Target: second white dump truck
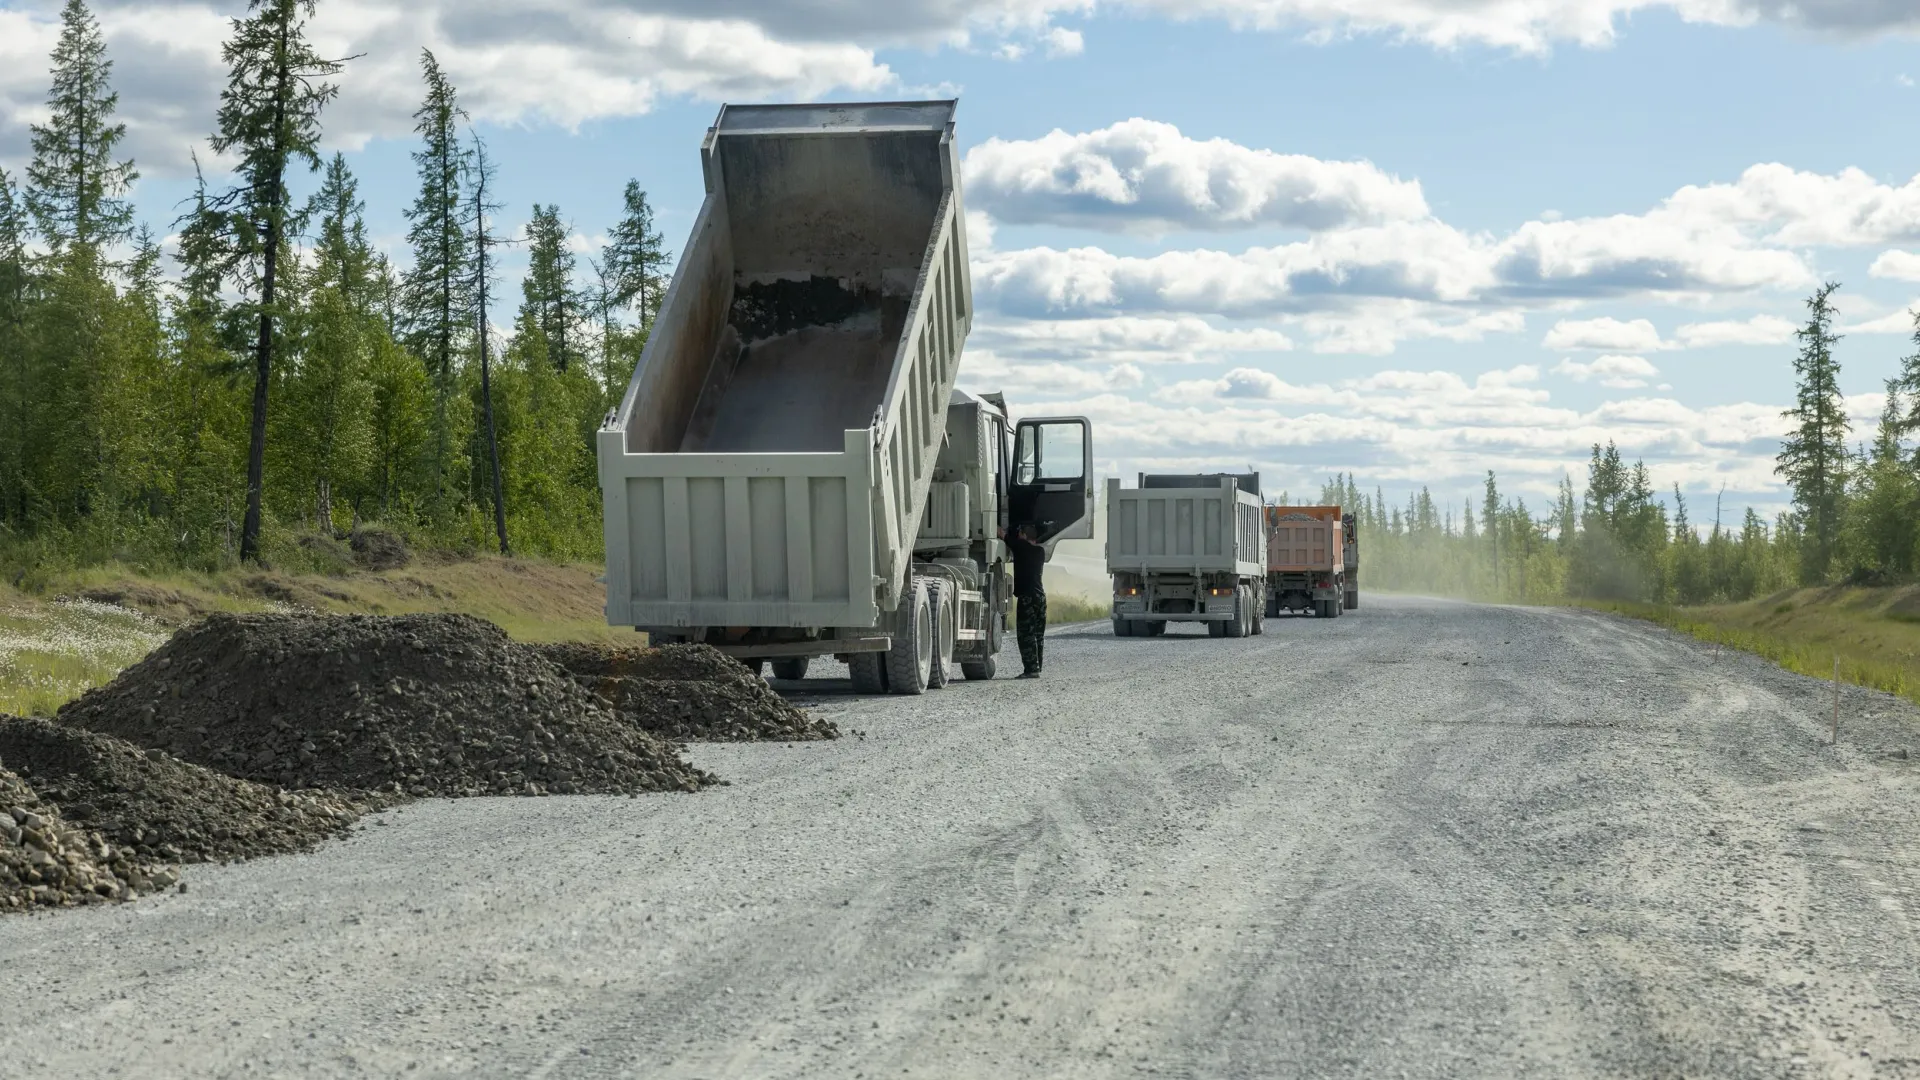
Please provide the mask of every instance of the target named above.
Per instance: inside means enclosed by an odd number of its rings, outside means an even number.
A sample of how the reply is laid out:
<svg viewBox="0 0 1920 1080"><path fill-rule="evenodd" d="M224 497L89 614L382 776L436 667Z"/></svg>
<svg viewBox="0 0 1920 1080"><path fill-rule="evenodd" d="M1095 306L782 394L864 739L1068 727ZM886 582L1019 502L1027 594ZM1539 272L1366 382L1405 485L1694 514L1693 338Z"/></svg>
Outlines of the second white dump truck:
<svg viewBox="0 0 1920 1080"><path fill-rule="evenodd" d="M971 679L993 677L1011 591L1001 530L1030 524L1045 543L1091 533L1091 427L1079 416L1012 421L1000 395L957 392L955 382L973 311L953 127L954 101L900 103L724 106L701 147L707 194L627 391L597 436L604 503L608 622L647 630L654 641L703 641L779 677L801 678L813 657L833 656L848 662L856 690L913 694L945 683L951 660Z"/></svg>
<svg viewBox="0 0 1920 1080"><path fill-rule="evenodd" d="M1113 580L1113 632L1118 636L1154 636L1164 633L1168 622L1202 622L1213 636L1235 637L1261 633L1267 608L1265 535L1258 474L1141 475L1138 488L1126 489L1116 477L1107 480L1107 569Z"/></svg>

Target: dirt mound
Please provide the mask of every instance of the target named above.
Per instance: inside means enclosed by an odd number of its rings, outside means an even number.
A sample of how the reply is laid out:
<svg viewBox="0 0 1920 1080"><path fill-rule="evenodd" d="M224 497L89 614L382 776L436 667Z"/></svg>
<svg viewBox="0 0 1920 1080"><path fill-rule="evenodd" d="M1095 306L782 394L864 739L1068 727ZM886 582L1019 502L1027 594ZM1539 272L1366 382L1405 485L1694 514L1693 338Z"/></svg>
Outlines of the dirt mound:
<svg viewBox="0 0 1920 1080"><path fill-rule="evenodd" d="M404 568L410 561L410 554L404 538L399 534L386 529L374 527L362 527L353 531L348 540L355 562L369 570L380 571Z"/></svg>
<svg viewBox="0 0 1920 1080"><path fill-rule="evenodd" d="M141 858L174 862L213 862L306 850L345 828L370 806L326 793L289 793L235 778L152 751L144 751L121 739L43 720L0 716L0 760L30 781L43 800L58 806L69 821L102 834L107 840Z"/></svg>
<svg viewBox="0 0 1920 1080"><path fill-rule="evenodd" d="M373 790L423 796L696 790L714 779L684 762L671 746L613 715L597 698L539 655L510 641L499 627L466 615L353 616L220 614L183 631L110 683L61 708L60 721L120 737L238 777L292 789Z"/></svg>
<svg viewBox="0 0 1920 1080"><path fill-rule="evenodd" d="M0 764L0 911L83 904L128 899L139 893L168 887L177 880L177 873L169 868L142 863L124 849L117 849L99 833L77 829L63 820L58 810L44 801L24 779Z"/></svg>
<svg viewBox="0 0 1920 1080"><path fill-rule="evenodd" d="M583 642L563 642L527 646L575 676L614 676L658 680L682 680L757 681L747 667L710 646L702 644L676 644L657 647L621 647Z"/></svg>
<svg viewBox="0 0 1920 1080"><path fill-rule="evenodd" d="M564 643L529 647L562 668L636 725L663 737L682 740L764 740L797 741L838 738L840 732L831 721L814 718L787 702L743 665L707 645L669 645L658 648L619 648L582 643Z"/></svg>

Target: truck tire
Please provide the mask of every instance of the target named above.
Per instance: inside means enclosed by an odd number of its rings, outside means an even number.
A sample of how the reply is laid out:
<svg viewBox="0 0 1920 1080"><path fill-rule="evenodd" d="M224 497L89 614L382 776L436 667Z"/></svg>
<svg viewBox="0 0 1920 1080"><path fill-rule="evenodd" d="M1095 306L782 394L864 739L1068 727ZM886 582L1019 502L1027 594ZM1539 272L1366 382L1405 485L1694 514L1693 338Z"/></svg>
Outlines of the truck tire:
<svg viewBox="0 0 1920 1080"><path fill-rule="evenodd" d="M949 599L950 587L946 581L935 578L928 581L928 592L930 620L933 631L933 644L928 673L927 684L929 689L943 688L948 684L954 641L946 632L947 606L954 601Z"/></svg>
<svg viewBox="0 0 1920 1080"><path fill-rule="evenodd" d="M982 659L967 661L963 661L960 665L962 673L968 681L991 681L995 677L997 670L997 662L996 657L989 655Z"/></svg>
<svg viewBox="0 0 1920 1080"><path fill-rule="evenodd" d="M1265 618L1277 618L1281 616L1280 595L1277 591L1268 591L1265 600Z"/></svg>
<svg viewBox="0 0 1920 1080"><path fill-rule="evenodd" d="M1112 617L1113 632L1116 637L1133 637L1135 628L1132 620L1122 618L1116 615Z"/></svg>
<svg viewBox="0 0 1920 1080"><path fill-rule="evenodd" d="M926 579L914 578L904 598L891 648L885 655L889 689L893 694L918 695L925 692L933 659L935 634L931 619L931 606Z"/></svg>
<svg viewBox="0 0 1920 1080"><path fill-rule="evenodd" d="M1232 618L1223 624L1223 636L1231 638L1244 637L1247 631L1250 616L1247 590L1243 587L1237 587L1234 594L1235 604Z"/></svg>
<svg viewBox="0 0 1920 1080"><path fill-rule="evenodd" d="M853 688L856 693L871 695L883 694L888 692L886 654L881 652L861 652L849 655L848 664Z"/></svg>
<svg viewBox="0 0 1920 1080"><path fill-rule="evenodd" d="M1264 600L1257 601L1253 604L1251 609L1253 613L1251 633L1256 636L1264 634L1264 626L1267 604Z"/></svg>
<svg viewBox="0 0 1920 1080"><path fill-rule="evenodd" d="M771 663L772 676L776 679L786 681L800 681L806 678L810 665L810 658L806 657L776 660Z"/></svg>
<svg viewBox="0 0 1920 1080"><path fill-rule="evenodd" d="M740 662L756 677L762 676L764 672L765 662L764 658L743 658Z"/></svg>
<svg viewBox="0 0 1920 1080"><path fill-rule="evenodd" d="M1357 590L1353 590L1345 593L1344 598L1344 605L1347 610L1354 610L1358 608L1359 604L1359 594Z"/></svg>

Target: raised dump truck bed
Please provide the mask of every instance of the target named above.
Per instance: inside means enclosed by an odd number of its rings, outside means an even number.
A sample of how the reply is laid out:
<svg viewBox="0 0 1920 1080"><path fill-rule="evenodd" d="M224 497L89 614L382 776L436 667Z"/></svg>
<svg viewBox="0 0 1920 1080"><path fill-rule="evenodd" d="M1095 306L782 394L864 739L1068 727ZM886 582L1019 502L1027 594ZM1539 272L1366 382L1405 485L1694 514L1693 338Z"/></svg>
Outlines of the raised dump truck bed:
<svg viewBox="0 0 1920 1080"><path fill-rule="evenodd" d="M609 621L669 632L699 627L872 627L904 589L972 308L952 134L953 102L725 106L701 148L707 195L627 392L598 437L605 504Z"/></svg>
<svg viewBox="0 0 1920 1080"><path fill-rule="evenodd" d="M1319 617L1337 617L1343 610L1358 607L1357 546L1353 521L1337 506L1271 506L1266 509L1267 533L1267 616L1276 617L1283 611L1298 612L1310 611Z"/></svg>
<svg viewBox="0 0 1920 1080"><path fill-rule="evenodd" d="M1114 582L1113 627L1117 636L1151 636L1163 633L1168 622L1203 622L1216 637L1260 633L1265 609L1265 545L1258 474L1141 475L1137 488L1123 488L1118 478L1107 480L1107 569Z"/></svg>
<svg viewBox="0 0 1920 1080"><path fill-rule="evenodd" d="M1025 527L1041 542L1083 534L1090 521L1091 429L1083 417L1010 420L999 395L955 393L955 379L973 311L954 141L954 101L904 103L725 106L701 147L707 194L626 394L597 437L605 516L607 619L664 640L702 641L784 678L799 678L816 656L844 658L857 690L914 693L944 684L951 660L970 678L992 678L1010 594L1001 530Z"/></svg>

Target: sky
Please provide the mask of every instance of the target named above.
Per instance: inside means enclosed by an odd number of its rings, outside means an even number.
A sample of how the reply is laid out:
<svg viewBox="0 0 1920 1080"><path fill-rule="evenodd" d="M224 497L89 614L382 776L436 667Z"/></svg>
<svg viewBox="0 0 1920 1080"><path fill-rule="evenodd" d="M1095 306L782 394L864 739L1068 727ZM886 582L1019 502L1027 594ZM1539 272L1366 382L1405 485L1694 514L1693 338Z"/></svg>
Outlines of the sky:
<svg viewBox="0 0 1920 1080"><path fill-rule="evenodd" d="M1793 394L1794 331L1821 281L1840 281L1843 381L1858 440L1870 440L1887 379L1914 348L1911 308L1920 300L1920 3L1904 0L680 0L319 0L311 32L324 54L352 57L325 124L358 177L374 238L402 264L422 47L438 56L499 167L507 228L519 227L535 202L558 204L584 257L605 240L629 177L648 189L670 247L682 246L703 196L697 147L720 102L956 98L977 315L960 376L968 388L1004 390L1018 413L1091 417L1099 472L1260 470L1270 492L1310 493L1337 471L1399 503L1423 484L1453 507L1478 500L1486 472L1542 510L1564 474L1582 483L1591 445L1610 440L1688 498L1693 519L1786 507L1773 462ZM204 147L223 73L218 50L238 3L100 0L142 218L166 235ZM0 0L0 167L18 171L43 104L59 5L51 0ZM510 251L502 271L510 303L520 266Z"/></svg>

